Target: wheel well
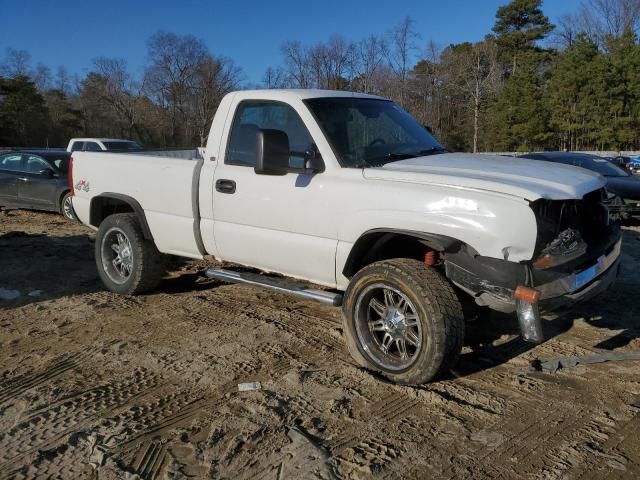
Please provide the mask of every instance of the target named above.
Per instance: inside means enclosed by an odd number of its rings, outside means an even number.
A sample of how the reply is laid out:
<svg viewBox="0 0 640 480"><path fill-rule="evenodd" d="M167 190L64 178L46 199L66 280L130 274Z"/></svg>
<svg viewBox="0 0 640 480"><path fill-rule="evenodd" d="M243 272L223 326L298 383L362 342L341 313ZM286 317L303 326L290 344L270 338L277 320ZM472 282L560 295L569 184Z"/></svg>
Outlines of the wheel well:
<svg viewBox="0 0 640 480"><path fill-rule="evenodd" d="M139 222L145 238L149 240L153 240L151 233L144 214L144 211L137 201L129 197L116 194L102 195L92 198L90 206L90 219L89 224L97 228L109 215L124 213L135 213Z"/></svg>
<svg viewBox="0 0 640 480"><path fill-rule="evenodd" d="M411 258L423 261L428 251L444 252L462 243L450 237L408 231L390 230L372 230L362 235L355 243L344 266L343 271L345 277L350 278L365 266L377 261L395 258Z"/></svg>

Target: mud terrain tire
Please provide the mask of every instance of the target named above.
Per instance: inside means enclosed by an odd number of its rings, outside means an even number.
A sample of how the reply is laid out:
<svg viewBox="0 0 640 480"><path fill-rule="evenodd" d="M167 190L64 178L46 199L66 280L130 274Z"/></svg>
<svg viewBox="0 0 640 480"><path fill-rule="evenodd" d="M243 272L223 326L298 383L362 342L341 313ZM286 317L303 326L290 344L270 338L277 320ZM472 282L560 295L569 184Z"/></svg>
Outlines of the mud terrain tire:
<svg viewBox="0 0 640 480"><path fill-rule="evenodd" d="M462 346L464 334L464 320L461 305L452 287L444 277L434 269L417 260L409 259L393 259L373 263L360 270L352 279L345 293L343 308L343 323L347 346L351 355L359 365L379 372L393 382L405 384L423 384L451 368L457 360ZM387 352L383 349L387 343Z"/></svg>
<svg viewBox="0 0 640 480"><path fill-rule="evenodd" d="M146 292L155 288L164 274L164 265L161 253L157 249L152 241L145 239L135 214L126 213L110 215L101 223L96 236L95 249L96 264L100 278L107 289L115 293L127 295L134 295Z"/></svg>

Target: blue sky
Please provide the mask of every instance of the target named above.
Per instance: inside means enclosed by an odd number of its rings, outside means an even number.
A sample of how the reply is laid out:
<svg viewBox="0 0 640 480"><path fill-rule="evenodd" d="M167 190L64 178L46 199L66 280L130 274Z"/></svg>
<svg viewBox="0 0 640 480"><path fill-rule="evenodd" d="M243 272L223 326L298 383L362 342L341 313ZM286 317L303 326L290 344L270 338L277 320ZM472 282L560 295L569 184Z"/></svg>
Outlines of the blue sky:
<svg viewBox="0 0 640 480"><path fill-rule="evenodd" d="M234 1L212 0L130 0L0 0L0 58L7 47L26 50L31 54L33 63L41 62L53 68L63 64L73 73L84 74L91 66L92 59L99 56L120 57L127 60L132 71L137 74L142 71L146 60L146 39L159 30L193 35L203 39L212 53L232 58L243 69L248 85L260 82L265 69L280 62L280 45L287 40L299 40L304 43L311 44L337 33L351 40L358 40L372 33L383 33L407 15L415 19L422 47L431 39L444 46L455 42L480 40L493 27L496 9L509 0L381 0L339 1L335 0L277 1L238 0ZM563 14L575 12L579 8L580 0L546 0L542 8L552 21Z"/></svg>

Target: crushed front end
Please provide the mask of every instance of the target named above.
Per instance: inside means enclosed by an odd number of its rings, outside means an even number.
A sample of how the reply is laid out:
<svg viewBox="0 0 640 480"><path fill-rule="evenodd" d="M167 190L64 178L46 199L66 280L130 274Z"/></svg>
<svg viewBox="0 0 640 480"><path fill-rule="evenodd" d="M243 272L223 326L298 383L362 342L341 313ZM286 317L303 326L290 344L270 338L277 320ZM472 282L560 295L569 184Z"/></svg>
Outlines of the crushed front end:
<svg viewBox="0 0 640 480"><path fill-rule="evenodd" d="M535 252L532 260L519 263L482 256L466 245L461 245L457 251L447 252L445 260L446 275L456 285L475 299L476 304L507 313L517 312L523 338L538 343L543 340L540 319L540 314L590 298L606 290L617 279L621 249L621 232L618 224L610 221L608 209L605 205L606 191L601 189L589 193L579 200L538 200L530 204L537 222L537 235Z"/></svg>

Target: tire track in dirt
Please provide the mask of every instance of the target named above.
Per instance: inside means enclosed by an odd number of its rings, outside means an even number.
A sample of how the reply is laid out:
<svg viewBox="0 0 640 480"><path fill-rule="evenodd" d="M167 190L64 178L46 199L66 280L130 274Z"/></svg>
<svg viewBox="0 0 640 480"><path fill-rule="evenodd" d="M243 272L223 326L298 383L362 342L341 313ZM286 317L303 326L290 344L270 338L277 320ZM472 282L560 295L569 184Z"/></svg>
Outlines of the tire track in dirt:
<svg viewBox="0 0 640 480"><path fill-rule="evenodd" d="M0 404L15 399L28 391L41 385L52 381L67 372L74 369L97 352L91 351L89 352L77 352L69 354L63 354L55 359L43 370L33 373L21 375L16 378L3 381L0 385Z"/></svg>
<svg viewBox="0 0 640 480"><path fill-rule="evenodd" d="M144 478L155 479L163 475L172 462L167 450L175 439L171 432L179 427L190 424L200 416L216 410L222 405L227 395L237 391L237 383L241 378L237 376L232 380L224 383L216 388L214 392L195 398L187 392L174 393L162 398L155 398L150 401L135 405L116 416L105 420L98 429L98 433L102 436L126 437L115 447L107 449L109 455L113 457L124 470ZM272 355L261 362L250 363L242 362L241 376L265 377L276 378L292 368L289 359L281 357L284 353L278 345L264 344L255 352L261 357ZM295 410L296 406L306 412L311 411L310 404L303 402L291 402Z"/></svg>
<svg viewBox="0 0 640 480"><path fill-rule="evenodd" d="M273 326L296 340L301 341L314 351L305 361L320 359L326 360L328 352L332 361L337 360L344 364L353 365L342 340L332 336L327 321L327 328L322 328L322 319L306 314L298 315L297 311L289 311L273 307L267 304L256 305L248 301L242 301L228 296L227 292L216 292L216 298L213 299L200 295L186 299L185 307L191 317L202 323L220 327L229 325L230 321L223 320L231 317L235 320L242 318ZM304 322L300 317L315 319L317 322ZM202 314L203 309L209 314Z"/></svg>
<svg viewBox="0 0 640 480"><path fill-rule="evenodd" d="M154 440L143 442L139 447L134 458L129 465L130 471L135 473L144 480L154 480L160 477L171 460L167 452L167 445L161 441Z"/></svg>
<svg viewBox="0 0 640 480"><path fill-rule="evenodd" d="M636 466L633 470L637 471L640 466L640 440L639 436L640 428L640 413L635 413L632 418L610 434L605 442L603 442L597 453L604 458L623 460L628 465L617 468L609 468L602 471L600 462L596 467L598 474L609 479L615 479L629 477L627 473L629 469L625 467ZM575 477L577 479L588 478L594 474L594 468L588 468L584 467L577 470Z"/></svg>
<svg viewBox="0 0 640 480"><path fill-rule="evenodd" d="M6 470L25 460L37 451L50 449L61 439L72 433L83 431L100 421L100 416L120 408L136 398L146 394L158 384L159 378L145 369L137 369L132 376L118 383L100 385L85 391L62 399L46 407L31 413L0 437L0 471Z"/></svg>

